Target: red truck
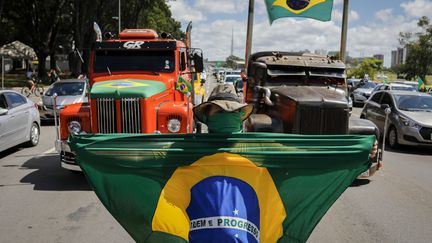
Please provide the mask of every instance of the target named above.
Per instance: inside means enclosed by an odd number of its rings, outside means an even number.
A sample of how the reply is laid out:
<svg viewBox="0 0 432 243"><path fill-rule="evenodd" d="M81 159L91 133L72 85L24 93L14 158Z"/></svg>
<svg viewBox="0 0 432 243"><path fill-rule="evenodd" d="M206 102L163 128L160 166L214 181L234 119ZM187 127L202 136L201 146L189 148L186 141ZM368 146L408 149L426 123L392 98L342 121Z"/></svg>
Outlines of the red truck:
<svg viewBox="0 0 432 243"><path fill-rule="evenodd" d="M62 167L71 170L81 170L75 162L74 155L67 144L67 140L70 134L91 133L191 133L194 127L192 108L193 83L191 79L195 72L202 72L203 66L203 60L201 51L190 48L190 27L188 27L185 42L173 39L170 35L164 33L159 37L155 31L150 29L127 29L121 32L117 38L110 38L106 40L97 40L92 46L89 70L89 76L90 90L88 103L79 103L65 107L60 113L59 134L56 144L56 150L60 153Z"/></svg>

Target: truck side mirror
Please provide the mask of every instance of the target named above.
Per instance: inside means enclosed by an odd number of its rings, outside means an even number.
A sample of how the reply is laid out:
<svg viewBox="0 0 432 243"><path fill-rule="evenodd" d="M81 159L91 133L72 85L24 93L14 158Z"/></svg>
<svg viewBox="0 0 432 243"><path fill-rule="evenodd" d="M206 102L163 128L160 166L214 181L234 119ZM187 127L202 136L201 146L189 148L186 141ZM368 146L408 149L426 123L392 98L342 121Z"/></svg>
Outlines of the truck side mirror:
<svg viewBox="0 0 432 243"><path fill-rule="evenodd" d="M194 53L193 55L193 59L195 71L196 72L200 73L203 72L204 68L203 57L202 58L202 53Z"/></svg>

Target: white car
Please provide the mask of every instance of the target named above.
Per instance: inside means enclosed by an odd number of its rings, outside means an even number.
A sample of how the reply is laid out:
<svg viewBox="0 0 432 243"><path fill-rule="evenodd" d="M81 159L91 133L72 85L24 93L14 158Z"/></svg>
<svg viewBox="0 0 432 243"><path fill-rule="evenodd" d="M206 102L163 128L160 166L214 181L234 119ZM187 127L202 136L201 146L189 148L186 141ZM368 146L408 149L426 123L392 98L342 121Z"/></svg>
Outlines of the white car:
<svg viewBox="0 0 432 243"><path fill-rule="evenodd" d="M64 108L64 106L76 103L88 102L88 96L87 98L88 90L88 81L80 79L67 79L65 80L57 81L50 86L45 94L43 95L42 99L43 107L42 105L41 118L44 120L54 119L53 99L53 95L57 93L56 103L57 107L57 116L60 112L60 110Z"/></svg>
<svg viewBox="0 0 432 243"><path fill-rule="evenodd" d="M35 146L39 143L40 127L40 120L38 106L33 102L15 91L4 90L0 92L0 151L2 151L20 144L25 143L30 146Z"/></svg>
<svg viewBox="0 0 432 243"><path fill-rule="evenodd" d="M391 90L408 91L417 92L417 89L409 85L398 83L390 83L388 84L380 84L376 86L372 92L372 94L378 91L385 90Z"/></svg>
<svg viewBox="0 0 432 243"><path fill-rule="evenodd" d="M223 81L223 83L230 84L231 84L235 85L238 81L242 79L239 73L238 75L236 74L232 74L230 75L226 75Z"/></svg>

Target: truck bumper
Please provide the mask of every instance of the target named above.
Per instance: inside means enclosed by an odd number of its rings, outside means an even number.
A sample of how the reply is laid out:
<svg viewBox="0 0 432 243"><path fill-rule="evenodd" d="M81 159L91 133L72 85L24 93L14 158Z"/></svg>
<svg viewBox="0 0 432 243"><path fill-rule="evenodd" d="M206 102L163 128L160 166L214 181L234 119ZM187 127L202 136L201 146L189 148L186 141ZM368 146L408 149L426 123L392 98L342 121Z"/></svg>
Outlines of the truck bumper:
<svg viewBox="0 0 432 243"><path fill-rule="evenodd" d="M55 144L55 148L58 153L60 154L61 166L63 168L74 171L81 171L81 169L75 160L75 155L71 150L67 142L62 140L56 140Z"/></svg>

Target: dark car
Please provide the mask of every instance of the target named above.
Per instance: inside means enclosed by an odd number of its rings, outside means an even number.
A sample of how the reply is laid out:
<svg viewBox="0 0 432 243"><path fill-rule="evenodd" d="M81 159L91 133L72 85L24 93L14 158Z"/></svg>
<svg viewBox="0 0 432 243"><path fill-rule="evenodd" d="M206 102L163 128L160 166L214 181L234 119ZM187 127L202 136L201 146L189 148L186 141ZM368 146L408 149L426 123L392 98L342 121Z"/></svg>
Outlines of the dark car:
<svg viewBox="0 0 432 243"><path fill-rule="evenodd" d="M388 130L388 141L390 146L394 148L398 147L398 145L411 145L416 146L420 145L432 147L432 96L420 92L398 91L378 91L367 101L361 113L361 117L368 119L374 123L379 128L381 133L383 133L385 120L384 105L388 105L391 109L391 113L389 116L389 121L387 126Z"/></svg>
<svg viewBox="0 0 432 243"><path fill-rule="evenodd" d="M355 86L351 89L350 96L352 100L354 106L361 104L359 105L361 105L365 103L371 95L376 85L374 82L368 81L364 81L362 80Z"/></svg>

